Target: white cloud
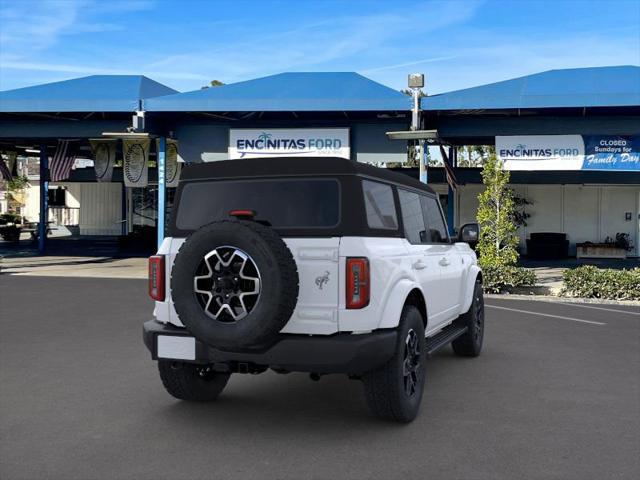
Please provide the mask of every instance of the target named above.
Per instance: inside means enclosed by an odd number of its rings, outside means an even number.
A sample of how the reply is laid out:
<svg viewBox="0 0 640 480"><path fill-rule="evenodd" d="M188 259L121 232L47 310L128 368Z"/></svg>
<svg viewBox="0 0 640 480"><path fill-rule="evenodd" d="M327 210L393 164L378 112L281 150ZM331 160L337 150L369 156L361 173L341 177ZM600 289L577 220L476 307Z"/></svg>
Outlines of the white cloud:
<svg viewBox="0 0 640 480"><path fill-rule="evenodd" d="M140 70L121 68L96 67L84 65L74 65L50 63L11 61L3 62L2 67L7 69L67 73L73 73L87 75L137 75L141 74ZM185 72L176 72L159 70L155 71L152 70L143 72L147 75L155 77L163 76L164 78L186 80L195 80L199 81L207 80L209 76Z"/></svg>
<svg viewBox="0 0 640 480"><path fill-rule="evenodd" d="M430 63L437 62L454 59L459 57L456 55L450 55L446 56L427 58L419 60L396 64L382 66L374 68L371 68L364 70L359 71L364 74L368 74L388 70L394 70L408 67L413 66L421 65L426 63Z"/></svg>
<svg viewBox="0 0 640 480"><path fill-rule="evenodd" d="M351 16L337 16L330 20L300 25L292 29L284 25L273 24L274 33L239 41L232 38L226 39L222 46L205 46L161 58L148 64L148 68L198 72L209 72L209 77L232 82L285 71L299 70L319 70L334 69L336 64L344 65L343 70L375 71L397 69L398 65L379 65L379 57L385 53L388 44L403 41L417 43L423 35L469 20L479 6L478 2L455 2L435 3L417 4L411 13L398 9L385 13ZM415 64L436 61L436 57L408 63ZM411 18L428 18L429 21L414 22ZM376 64L372 64L371 58L376 58Z"/></svg>
<svg viewBox="0 0 640 480"><path fill-rule="evenodd" d="M151 8L153 4L146 1L113 1L81 0L42 0L37 2L27 1L0 4L0 21L2 25L0 32L0 61L5 57L18 57L27 58L55 46L63 36L79 35L85 33L91 33L121 30L122 26L118 24L99 20L108 13L122 13Z"/></svg>
<svg viewBox="0 0 640 480"><path fill-rule="evenodd" d="M478 46L467 48L453 48L447 51L465 60L456 63L455 68L435 64L427 70L427 91L431 94L466 88L555 69L607 66L617 65L640 64L640 28L635 32L614 38L609 35L594 33L586 37L581 34L565 34L561 33L545 38L522 38L498 35L490 31L485 35L476 34Z"/></svg>
<svg viewBox="0 0 640 480"><path fill-rule="evenodd" d="M227 83L285 71L344 70L361 72L380 82L399 89L404 88L408 70L423 70L427 76L427 92L434 93L478 85L555 68L640 63L640 32L638 27L616 25L610 29L564 30L536 35L509 35L492 23L472 22L482 4L476 2L415 2L409 9L390 2L382 8L363 9L359 16L339 15L340 8L331 7L335 17L307 23L288 16L282 20L275 16L267 21L249 16L231 20L227 18L194 19L198 26L167 23L150 32L142 13L130 15L154 7L151 1L108 1L86 0L70 1L46 0L34 10L32 2L0 3L0 89L89 74L144 74L182 90L196 89L215 78ZM140 30L109 36L101 36L94 33L115 31L128 26L119 16L142 26Z"/></svg>

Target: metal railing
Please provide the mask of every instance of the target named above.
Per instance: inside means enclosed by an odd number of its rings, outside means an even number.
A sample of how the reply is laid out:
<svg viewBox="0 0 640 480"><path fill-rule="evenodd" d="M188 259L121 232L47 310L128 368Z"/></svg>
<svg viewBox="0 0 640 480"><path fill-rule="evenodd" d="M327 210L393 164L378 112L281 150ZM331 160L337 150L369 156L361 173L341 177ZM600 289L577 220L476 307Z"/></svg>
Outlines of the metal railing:
<svg viewBox="0 0 640 480"><path fill-rule="evenodd" d="M73 226L77 226L79 223L79 208L67 207L49 207L49 221L52 222L56 225Z"/></svg>

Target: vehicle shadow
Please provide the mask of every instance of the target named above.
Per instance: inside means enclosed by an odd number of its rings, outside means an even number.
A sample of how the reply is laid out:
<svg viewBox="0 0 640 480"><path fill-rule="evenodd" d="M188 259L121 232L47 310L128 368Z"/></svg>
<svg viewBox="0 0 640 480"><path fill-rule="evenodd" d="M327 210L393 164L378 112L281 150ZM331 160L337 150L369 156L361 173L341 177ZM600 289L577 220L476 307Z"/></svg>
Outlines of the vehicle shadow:
<svg viewBox="0 0 640 480"><path fill-rule="evenodd" d="M239 427L239 423L257 432L262 431L271 435L281 435L306 436L310 432L327 434L336 433L347 436L354 435L361 437L363 432L403 428L404 424L378 420L368 412L362 382L339 375L323 376L319 382L310 381L305 374L295 373L287 375L279 375L268 372L259 376L233 375L226 389L217 401L209 403L195 403L175 401L159 406L155 414L161 415L171 427L186 431L195 429L212 428L216 432L235 432ZM447 363L464 361L447 352L443 351L428 361L428 379L423 398L422 410L447 408L433 404L440 399L431 397L429 391L438 391L442 382L446 379ZM427 421L428 415L423 415L423 421Z"/></svg>

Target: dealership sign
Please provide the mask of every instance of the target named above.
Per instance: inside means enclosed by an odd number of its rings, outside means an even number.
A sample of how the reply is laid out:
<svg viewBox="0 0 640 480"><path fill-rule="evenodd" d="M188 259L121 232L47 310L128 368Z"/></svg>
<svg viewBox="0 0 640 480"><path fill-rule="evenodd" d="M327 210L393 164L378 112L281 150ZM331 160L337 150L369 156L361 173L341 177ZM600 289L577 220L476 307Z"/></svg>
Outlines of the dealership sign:
<svg viewBox="0 0 640 480"><path fill-rule="evenodd" d="M505 169L510 170L577 170L581 169L584 157L584 143L581 135L543 135L539 136L496 136L496 152L499 158L503 160Z"/></svg>
<svg viewBox="0 0 640 480"><path fill-rule="evenodd" d="M585 136L585 157L582 168L584 170L611 170L634 171L640 171L640 136Z"/></svg>
<svg viewBox="0 0 640 480"><path fill-rule="evenodd" d="M308 157L331 156L350 159L349 128L321 128L319 129L230 129L230 135L228 153L230 159L240 159L283 156L298 157Z"/></svg>
<svg viewBox="0 0 640 480"><path fill-rule="evenodd" d="M507 170L615 170L640 171L640 136L591 136L571 135L540 135L538 136L496 136L496 152Z"/></svg>

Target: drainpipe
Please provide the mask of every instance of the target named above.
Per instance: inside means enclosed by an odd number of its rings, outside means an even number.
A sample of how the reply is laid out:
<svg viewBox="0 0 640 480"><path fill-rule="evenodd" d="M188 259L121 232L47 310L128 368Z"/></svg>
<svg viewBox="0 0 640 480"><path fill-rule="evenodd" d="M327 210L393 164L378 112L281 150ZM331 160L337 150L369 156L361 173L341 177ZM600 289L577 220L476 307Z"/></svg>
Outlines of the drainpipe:
<svg viewBox="0 0 640 480"><path fill-rule="evenodd" d="M449 230L449 234L453 237L455 229L454 227L455 213L455 206L454 204L455 200L454 191L450 185L448 185L447 202L447 221ZM455 170L457 166L457 146L452 146L450 151L449 160L450 158L451 168Z"/></svg>
<svg viewBox="0 0 640 480"><path fill-rule="evenodd" d="M40 184L40 206L38 232L38 249L40 254L43 255L46 250L48 218L48 199L49 169L47 152L45 142L40 147L39 186Z"/></svg>

